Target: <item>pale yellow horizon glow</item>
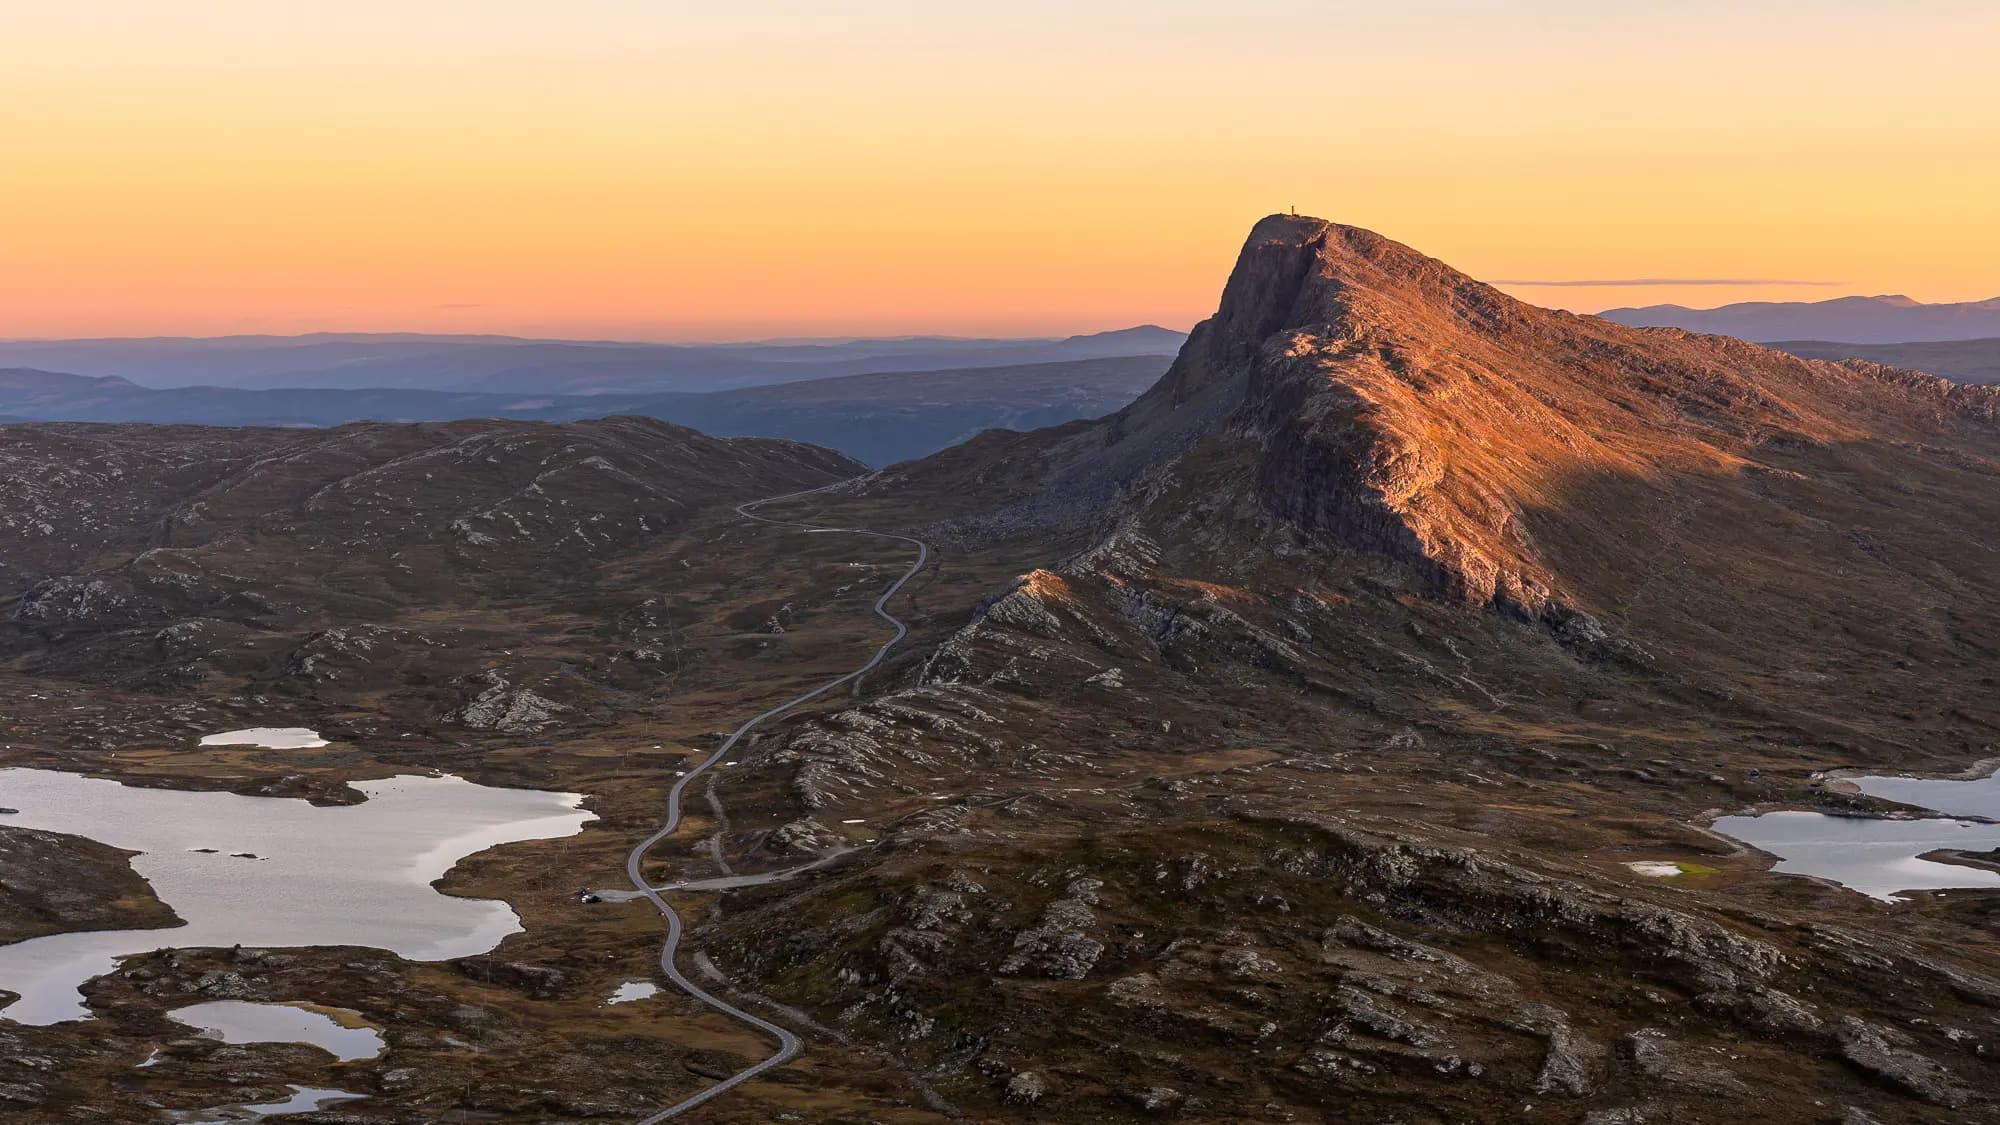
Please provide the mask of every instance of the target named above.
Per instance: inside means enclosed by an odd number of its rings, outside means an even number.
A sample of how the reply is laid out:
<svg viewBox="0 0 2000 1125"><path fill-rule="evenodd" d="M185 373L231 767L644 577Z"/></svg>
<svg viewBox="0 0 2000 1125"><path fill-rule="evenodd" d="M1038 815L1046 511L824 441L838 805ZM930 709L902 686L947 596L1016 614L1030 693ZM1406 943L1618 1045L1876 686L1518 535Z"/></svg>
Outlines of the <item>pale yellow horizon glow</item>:
<svg viewBox="0 0 2000 1125"><path fill-rule="evenodd" d="M1021 0L1005 5L905 0L715 4L657 0L347 0L73 0L64 4L0 3L0 337L394 330L667 339L902 333L1057 334L1156 322L1184 328L1206 315L1250 223L1288 207L1377 230L1481 277L1511 279L1743 278L1835 285L1502 286L1535 302L1583 310L1668 301L1698 305L1893 292L1933 301L2000 296L2000 101L1990 94L2000 4L1952 0L1886 5L1849 0L1238 2Z"/></svg>

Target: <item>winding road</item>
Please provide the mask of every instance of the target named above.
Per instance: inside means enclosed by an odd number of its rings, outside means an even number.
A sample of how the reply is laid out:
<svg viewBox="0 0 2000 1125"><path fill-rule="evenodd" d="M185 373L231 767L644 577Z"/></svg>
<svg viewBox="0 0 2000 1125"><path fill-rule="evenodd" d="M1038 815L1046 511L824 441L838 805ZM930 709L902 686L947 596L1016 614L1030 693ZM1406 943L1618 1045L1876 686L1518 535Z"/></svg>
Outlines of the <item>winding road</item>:
<svg viewBox="0 0 2000 1125"><path fill-rule="evenodd" d="M637 894L650 900L667 922L667 934L659 960L664 974L676 987L700 1003L774 1038L779 1046L773 1054L679 1102L641 1119L636 1125L651 1125L674 1118L796 1057L802 1049L798 1036L784 1027L735 1006L700 987L677 969L676 956L684 929L680 916L645 878L641 867L649 850L675 833L682 819L681 800L687 786L716 763L723 760L747 734L765 722L855 680L877 667L890 650L906 636L909 628L886 609L888 603L928 562L930 545L913 537L864 529L832 527L774 519L757 514L755 509L770 503L816 494L844 483L775 496L739 505L735 510L745 518L767 524L800 528L816 533L852 534L904 542L917 547L917 559L874 601L873 612L893 626L896 632L862 665L747 720L733 731L715 752L676 781L668 792L666 818L659 829L629 852L625 870Z"/></svg>

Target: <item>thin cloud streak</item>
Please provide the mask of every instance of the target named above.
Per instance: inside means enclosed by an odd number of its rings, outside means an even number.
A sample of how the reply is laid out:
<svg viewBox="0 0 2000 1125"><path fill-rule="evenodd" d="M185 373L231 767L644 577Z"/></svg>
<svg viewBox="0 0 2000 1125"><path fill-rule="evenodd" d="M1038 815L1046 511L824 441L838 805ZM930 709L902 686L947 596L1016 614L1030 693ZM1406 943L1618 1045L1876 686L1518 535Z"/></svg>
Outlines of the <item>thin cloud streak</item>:
<svg viewBox="0 0 2000 1125"><path fill-rule="evenodd" d="M1843 281L1752 278L1625 278L1621 279L1495 279L1490 284L1562 288L1698 286L1751 286L1788 287L1792 286L1835 287L1849 284Z"/></svg>

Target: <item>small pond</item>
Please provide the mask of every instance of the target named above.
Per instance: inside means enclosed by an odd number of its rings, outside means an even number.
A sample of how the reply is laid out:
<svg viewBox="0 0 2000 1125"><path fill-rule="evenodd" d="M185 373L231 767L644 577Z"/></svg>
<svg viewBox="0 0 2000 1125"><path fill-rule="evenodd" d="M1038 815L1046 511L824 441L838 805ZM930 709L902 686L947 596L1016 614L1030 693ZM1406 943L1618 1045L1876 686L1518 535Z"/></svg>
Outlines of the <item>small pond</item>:
<svg viewBox="0 0 2000 1125"><path fill-rule="evenodd" d="M366 1096L336 1089L289 1085L293 1096L282 1102L235 1106L203 1111L199 1119L187 1120L187 1125L232 1125L236 1123L286 1115L313 1112L339 1102L359 1100Z"/></svg>
<svg viewBox="0 0 2000 1125"><path fill-rule="evenodd" d="M233 1044L268 1043L304 1043L324 1049L342 1062L376 1058L383 1052L384 1042L381 1033L361 1020L359 1014L345 1009L311 1007L297 1004L217 1001L176 1009L169 1016L223 1042Z"/></svg>
<svg viewBox="0 0 2000 1125"><path fill-rule="evenodd" d="M650 981L632 981L622 983L604 1003L611 1004L620 1004L646 999L659 993L658 985Z"/></svg>

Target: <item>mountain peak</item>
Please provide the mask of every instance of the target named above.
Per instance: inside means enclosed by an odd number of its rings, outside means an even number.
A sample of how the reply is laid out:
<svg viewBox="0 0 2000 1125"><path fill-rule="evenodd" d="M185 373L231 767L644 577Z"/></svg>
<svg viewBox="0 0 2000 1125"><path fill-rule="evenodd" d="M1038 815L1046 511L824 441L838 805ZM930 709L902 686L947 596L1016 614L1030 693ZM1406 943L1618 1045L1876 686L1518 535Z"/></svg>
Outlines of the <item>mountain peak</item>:
<svg viewBox="0 0 2000 1125"><path fill-rule="evenodd" d="M1318 340L1351 339L1386 330L1403 330L1442 321L1492 326L1521 316L1528 307L1501 292L1407 246L1368 230L1313 217L1287 214L1268 216L1255 224L1226 283L1215 315L1194 330L1177 363L1154 393L1182 403L1213 396L1217 384L1235 384L1254 354L1280 331L1306 332ZM1238 398L1254 391L1244 382L1234 391Z"/></svg>
<svg viewBox="0 0 2000 1125"><path fill-rule="evenodd" d="M1336 224L1322 218L1290 212L1270 214L1254 223L1248 238L1248 243L1267 242L1286 242L1302 245L1317 237L1327 228Z"/></svg>
<svg viewBox="0 0 2000 1125"><path fill-rule="evenodd" d="M1310 538L1389 557L1415 572L1433 593L1561 622L1596 576L1569 574L1541 549L1530 512L1588 513L1559 539L1589 543L1599 535L1586 522L1614 518L1571 501L1579 482L1738 472L1766 442L1837 443L1879 434L1920 441L1948 415L1989 422L2000 410L2000 396L1909 372L1814 363L1734 340L1637 329L1526 304L1409 247L1373 232L1308 216L1272 215L1254 224L1211 317L1195 327L1167 374L1132 406L1091 429L1063 432L1037 505L1070 510L1138 503L1148 483L1186 474L1203 449L1233 448L1237 473L1206 476L1246 509L1260 509ZM1184 526L1170 534L1198 541L1205 529ZM1217 494L1199 506L1230 505Z"/></svg>

